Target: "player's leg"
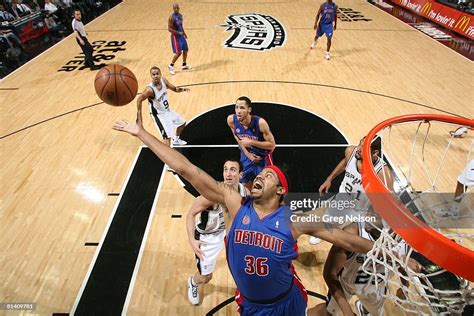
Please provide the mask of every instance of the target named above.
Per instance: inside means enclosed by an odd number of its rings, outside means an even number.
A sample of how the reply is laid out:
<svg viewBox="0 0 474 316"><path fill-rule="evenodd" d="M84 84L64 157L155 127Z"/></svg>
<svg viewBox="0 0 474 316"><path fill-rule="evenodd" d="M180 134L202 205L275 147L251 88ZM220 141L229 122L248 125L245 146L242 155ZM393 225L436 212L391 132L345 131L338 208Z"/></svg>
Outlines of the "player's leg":
<svg viewBox="0 0 474 316"><path fill-rule="evenodd" d="M314 49L316 46L317 45L317 41L323 34L321 27L321 25L319 22L317 29L316 28L316 33L314 38L314 42L311 44L310 49Z"/></svg>
<svg viewBox="0 0 474 316"><path fill-rule="evenodd" d="M326 60L329 60L331 57L330 53L331 43L332 45L333 28L332 24L330 24L326 26L325 32L327 39L327 48L325 56Z"/></svg>
<svg viewBox="0 0 474 316"><path fill-rule="evenodd" d="M181 139L180 136L185 127L185 121L178 113L174 111L170 111L169 113L172 120L173 128L176 128L176 133L174 134L173 141L173 146L183 146L187 144L187 142Z"/></svg>
<svg viewBox="0 0 474 316"><path fill-rule="evenodd" d="M171 75L174 75L175 73L174 69L174 65L177 60L181 55L182 52L180 48L179 43L177 36L173 35L171 35L171 44L174 55L171 62L168 66L169 71Z"/></svg>
<svg viewBox="0 0 474 316"><path fill-rule="evenodd" d="M154 107L149 104L149 107L150 115L156 127L159 131L163 139L164 143L166 143L169 147L170 145L170 139L171 137L169 133L171 131L172 133L172 127L170 130L169 124L166 118L166 114L158 114L158 113Z"/></svg>
<svg viewBox="0 0 474 316"><path fill-rule="evenodd" d="M247 189L251 190L253 184L253 180L254 180L256 175L254 173L254 165L252 161L248 160L243 161L241 160L243 166L242 175L240 181Z"/></svg>
<svg viewBox="0 0 474 316"><path fill-rule="evenodd" d="M201 234L197 231L195 231L195 239L202 241L201 248L203 255L203 260L196 256L197 271L194 276L188 279L188 298L193 305L199 304L199 296L198 287L209 282L211 280L216 267L217 259L220 252L223 249L226 230L213 234Z"/></svg>
<svg viewBox="0 0 474 316"><path fill-rule="evenodd" d="M331 38L330 36L327 40L327 47L326 54L325 58L328 60L330 59L330 51L332 40L331 42Z"/></svg>
<svg viewBox="0 0 474 316"><path fill-rule="evenodd" d="M192 68L187 64L188 47L188 45L186 39L183 37L182 36L181 49L183 53L183 57L182 70L188 70Z"/></svg>

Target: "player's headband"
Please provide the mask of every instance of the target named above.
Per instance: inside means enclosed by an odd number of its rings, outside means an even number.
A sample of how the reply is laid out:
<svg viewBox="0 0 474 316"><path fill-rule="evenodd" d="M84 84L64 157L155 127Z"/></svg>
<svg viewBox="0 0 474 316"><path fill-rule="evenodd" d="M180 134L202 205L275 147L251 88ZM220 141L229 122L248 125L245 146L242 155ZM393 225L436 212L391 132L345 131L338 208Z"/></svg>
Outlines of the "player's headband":
<svg viewBox="0 0 474 316"><path fill-rule="evenodd" d="M278 178L281 184L285 190L285 195L288 194L289 190L288 182L286 177L282 170L276 166L274 165L270 165L265 168L267 168L272 169L277 175Z"/></svg>

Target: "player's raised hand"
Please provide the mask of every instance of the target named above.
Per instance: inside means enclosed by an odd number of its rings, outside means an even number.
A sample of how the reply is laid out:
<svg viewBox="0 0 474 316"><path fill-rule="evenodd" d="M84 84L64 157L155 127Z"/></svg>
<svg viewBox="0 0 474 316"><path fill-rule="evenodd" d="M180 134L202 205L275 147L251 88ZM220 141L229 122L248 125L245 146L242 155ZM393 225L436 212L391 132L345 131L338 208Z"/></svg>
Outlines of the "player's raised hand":
<svg viewBox="0 0 474 316"><path fill-rule="evenodd" d="M200 259L202 262L204 259L204 255L200 247L202 243L203 242L198 240L192 239L194 240L190 240L190 244L194 252Z"/></svg>
<svg viewBox="0 0 474 316"><path fill-rule="evenodd" d="M138 124L136 123L132 123L126 120L122 119L123 120L117 121L114 123L112 128L115 130L128 133L134 136L137 136L139 132L140 128ZM139 122L139 119L137 119L137 122Z"/></svg>
<svg viewBox="0 0 474 316"><path fill-rule="evenodd" d="M320 194L324 193L328 193L329 190L331 186L331 181L327 180L319 187L319 192Z"/></svg>

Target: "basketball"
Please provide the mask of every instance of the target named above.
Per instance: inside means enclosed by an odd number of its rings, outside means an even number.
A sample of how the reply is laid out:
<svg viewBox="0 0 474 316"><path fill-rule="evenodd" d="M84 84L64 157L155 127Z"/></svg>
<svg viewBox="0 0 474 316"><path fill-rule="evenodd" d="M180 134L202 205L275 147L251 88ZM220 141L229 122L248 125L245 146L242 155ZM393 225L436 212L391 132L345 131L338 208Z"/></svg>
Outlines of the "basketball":
<svg viewBox="0 0 474 316"><path fill-rule="evenodd" d="M100 70L96 75L94 84L96 92L100 99L106 103L113 106L122 106L131 102L136 96L138 89L138 83L134 74L127 68L121 65L115 64L108 65Z"/></svg>

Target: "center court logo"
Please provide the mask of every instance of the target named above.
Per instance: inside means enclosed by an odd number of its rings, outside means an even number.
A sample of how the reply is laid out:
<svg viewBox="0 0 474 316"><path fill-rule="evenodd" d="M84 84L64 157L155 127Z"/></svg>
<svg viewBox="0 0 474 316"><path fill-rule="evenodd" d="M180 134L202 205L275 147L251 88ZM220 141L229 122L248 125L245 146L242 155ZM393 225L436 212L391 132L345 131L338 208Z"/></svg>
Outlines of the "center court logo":
<svg viewBox="0 0 474 316"><path fill-rule="evenodd" d="M261 51L269 50L274 48L283 46L286 39L286 32L282 24L274 17L266 15L254 13L229 15L226 22L222 27L226 27L226 31L233 31L233 35L225 41L224 46L229 48L242 49Z"/></svg>

